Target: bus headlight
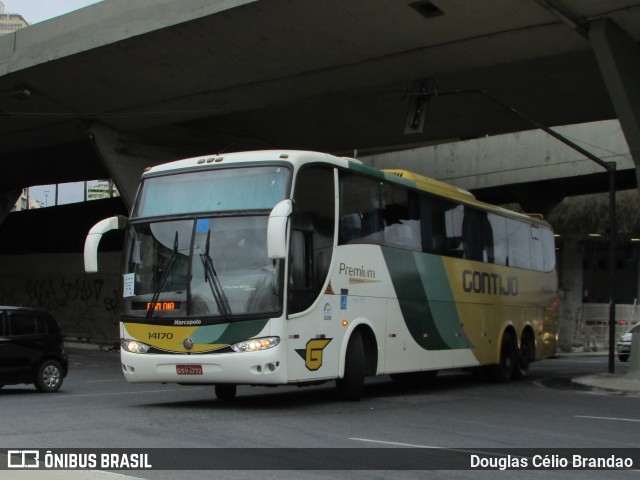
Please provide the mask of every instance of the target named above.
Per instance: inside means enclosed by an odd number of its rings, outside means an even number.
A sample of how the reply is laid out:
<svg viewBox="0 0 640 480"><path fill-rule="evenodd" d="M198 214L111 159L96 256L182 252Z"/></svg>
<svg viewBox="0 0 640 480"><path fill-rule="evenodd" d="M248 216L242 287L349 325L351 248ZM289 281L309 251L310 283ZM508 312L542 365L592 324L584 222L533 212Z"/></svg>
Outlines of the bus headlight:
<svg viewBox="0 0 640 480"><path fill-rule="evenodd" d="M263 338L258 338L245 341L237 343L231 346L232 349L237 352L249 352L265 350L277 346L280 342L280 337L265 337Z"/></svg>
<svg viewBox="0 0 640 480"><path fill-rule="evenodd" d="M143 354L148 352L151 346L134 340L122 339L121 342L121 347L126 351L132 353L136 353Z"/></svg>

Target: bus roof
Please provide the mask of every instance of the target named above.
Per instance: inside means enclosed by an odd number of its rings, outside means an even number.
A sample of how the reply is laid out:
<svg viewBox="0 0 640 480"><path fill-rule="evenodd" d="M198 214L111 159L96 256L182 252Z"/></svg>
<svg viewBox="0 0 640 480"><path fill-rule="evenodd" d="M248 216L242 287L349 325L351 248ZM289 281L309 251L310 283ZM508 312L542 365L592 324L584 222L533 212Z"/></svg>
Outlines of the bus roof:
<svg viewBox="0 0 640 480"><path fill-rule="evenodd" d="M151 167L145 170L143 177L150 175L159 174L226 165L245 163L256 163L280 161L289 163L297 167L309 163L321 162L356 171L364 174L409 187L480 208L501 215L526 220L531 223L549 226L547 222L537 216L526 215L480 201L470 192L447 183L409 171L400 169L388 169L382 170L365 165L359 160L319 152L292 150L261 150L255 151L228 153L202 156L184 159Z"/></svg>

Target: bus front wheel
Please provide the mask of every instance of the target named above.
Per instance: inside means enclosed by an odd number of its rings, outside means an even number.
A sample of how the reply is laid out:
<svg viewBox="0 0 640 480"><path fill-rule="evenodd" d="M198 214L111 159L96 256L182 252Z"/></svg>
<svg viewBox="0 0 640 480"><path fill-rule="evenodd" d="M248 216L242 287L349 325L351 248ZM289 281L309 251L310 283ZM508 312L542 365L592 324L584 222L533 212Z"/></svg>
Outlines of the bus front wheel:
<svg viewBox="0 0 640 480"><path fill-rule="evenodd" d="M345 360L345 369L343 378L337 380L338 394L345 400L356 401L361 399L364 391L365 365L365 356L363 339L360 333L355 331L349 340Z"/></svg>
<svg viewBox="0 0 640 480"><path fill-rule="evenodd" d="M215 394L218 399L222 401L229 401L234 399L237 392L237 388L235 384L216 384L215 387Z"/></svg>

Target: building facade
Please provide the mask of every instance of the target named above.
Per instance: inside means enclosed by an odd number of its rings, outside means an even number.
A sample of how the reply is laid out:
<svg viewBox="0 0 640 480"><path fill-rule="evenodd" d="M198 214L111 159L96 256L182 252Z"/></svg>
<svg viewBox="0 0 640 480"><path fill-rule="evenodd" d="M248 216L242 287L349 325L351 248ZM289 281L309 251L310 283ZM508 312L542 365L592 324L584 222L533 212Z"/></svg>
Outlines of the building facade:
<svg viewBox="0 0 640 480"><path fill-rule="evenodd" d="M29 24L20 14L14 13L5 13L5 6L0 0L0 35L3 35L14 32L29 25Z"/></svg>

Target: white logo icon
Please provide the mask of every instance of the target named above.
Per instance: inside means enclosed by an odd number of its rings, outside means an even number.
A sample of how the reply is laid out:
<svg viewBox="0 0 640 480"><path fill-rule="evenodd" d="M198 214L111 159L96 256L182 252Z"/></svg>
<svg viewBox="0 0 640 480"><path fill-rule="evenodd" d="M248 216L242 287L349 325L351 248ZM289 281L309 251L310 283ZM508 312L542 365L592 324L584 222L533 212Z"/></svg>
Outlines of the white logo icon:
<svg viewBox="0 0 640 480"><path fill-rule="evenodd" d="M14 468L18 469L25 468L39 468L39 450L8 450L8 468Z"/></svg>

